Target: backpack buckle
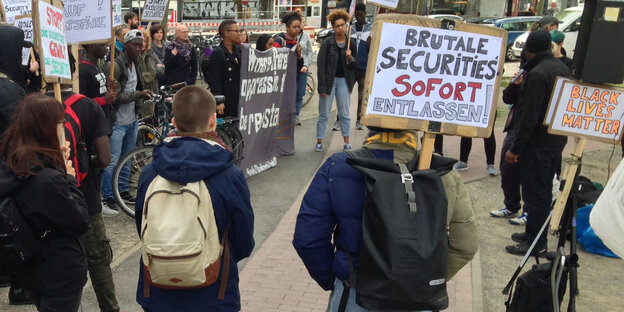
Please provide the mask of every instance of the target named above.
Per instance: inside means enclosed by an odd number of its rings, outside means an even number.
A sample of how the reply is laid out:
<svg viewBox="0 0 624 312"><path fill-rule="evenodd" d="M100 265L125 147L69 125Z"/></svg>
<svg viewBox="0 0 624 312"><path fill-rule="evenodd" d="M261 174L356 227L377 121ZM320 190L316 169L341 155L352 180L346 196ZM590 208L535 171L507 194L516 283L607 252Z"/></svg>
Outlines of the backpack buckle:
<svg viewBox="0 0 624 312"><path fill-rule="evenodd" d="M43 239L45 238L50 231L51 230L46 230L41 234L40 238Z"/></svg>
<svg viewBox="0 0 624 312"><path fill-rule="evenodd" d="M407 183L405 182L413 183L413 176L409 173L404 173L406 174L401 174L401 179L403 184Z"/></svg>

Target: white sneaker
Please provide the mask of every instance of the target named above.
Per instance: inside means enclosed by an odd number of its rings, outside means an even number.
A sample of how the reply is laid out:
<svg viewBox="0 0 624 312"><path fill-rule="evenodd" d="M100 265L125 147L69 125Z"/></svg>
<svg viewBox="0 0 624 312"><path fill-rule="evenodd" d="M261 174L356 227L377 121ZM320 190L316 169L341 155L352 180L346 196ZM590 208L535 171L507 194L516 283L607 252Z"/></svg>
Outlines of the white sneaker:
<svg viewBox="0 0 624 312"><path fill-rule="evenodd" d="M468 170L468 164L462 161L459 161L453 165L453 168L458 171L463 171Z"/></svg>
<svg viewBox="0 0 624 312"><path fill-rule="evenodd" d="M340 122L338 121L336 121L331 129L333 131L339 131L341 129L340 124Z"/></svg>
<svg viewBox="0 0 624 312"><path fill-rule="evenodd" d="M362 125L360 120L357 120L356 123L356 130L362 130L364 129L363 125Z"/></svg>
<svg viewBox="0 0 624 312"><path fill-rule="evenodd" d="M110 208L105 204L107 203L102 203L102 211L101 213L103 217L111 217L115 216L119 214L119 211Z"/></svg>
<svg viewBox="0 0 624 312"><path fill-rule="evenodd" d="M488 174L488 175L492 176L496 176L497 174L497 172L494 166L495 165L489 164L491 165L487 165L487 169L486 170Z"/></svg>
<svg viewBox="0 0 624 312"><path fill-rule="evenodd" d="M528 222L527 221L528 216L526 212L523 212L520 216L508 220L510 224L517 225L524 225Z"/></svg>

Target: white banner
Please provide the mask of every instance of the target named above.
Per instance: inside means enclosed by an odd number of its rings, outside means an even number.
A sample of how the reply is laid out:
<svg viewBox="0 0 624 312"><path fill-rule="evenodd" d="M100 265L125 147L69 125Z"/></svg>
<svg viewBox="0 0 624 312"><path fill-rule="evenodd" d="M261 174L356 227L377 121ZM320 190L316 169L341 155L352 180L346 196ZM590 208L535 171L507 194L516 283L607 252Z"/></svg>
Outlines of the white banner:
<svg viewBox="0 0 624 312"><path fill-rule="evenodd" d="M5 17L8 24L13 24L16 16L23 15L32 15L32 4L31 0L2 0L2 3L4 10Z"/></svg>
<svg viewBox="0 0 624 312"><path fill-rule="evenodd" d="M120 0L112 0L113 22L113 27L116 27L122 25L123 21L122 20L122 1Z"/></svg>
<svg viewBox="0 0 624 312"><path fill-rule="evenodd" d="M24 34L24 40L32 43L34 38L33 31L33 24L32 17L22 16L24 17L17 17L14 21L14 26L19 28L23 30ZM22 65L27 66L29 62L28 61L30 56L30 52L31 48L23 48L22 55Z"/></svg>
<svg viewBox="0 0 624 312"><path fill-rule="evenodd" d="M146 0L145 3L142 16L141 21L161 21L163 20L168 8L168 0Z"/></svg>
<svg viewBox="0 0 624 312"><path fill-rule="evenodd" d="M367 0L366 4L370 4L388 8L396 9L398 5L399 1L400 0ZM354 1L356 0L351 0Z"/></svg>
<svg viewBox="0 0 624 312"><path fill-rule="evenodd" d="M44 73L46 77L53 77L71 79L71 75L65 33L63 10L53 6L41 0L38 4L38 16L41 38L40 42L43 53L41 56L44 64Z"/></svg>
<svg viewBox="0 0 624 312"><path fill-rule="evenodd" d="M111 40L111 5L110 1L98 0L64 0L65 32L67 43L74 44L85 42L89 42L107 40Z"/></svg>
<svg viewBox="0 0 624 312"><path fill-rule="evenodd" d="M383 23L377 58L374 64L375 72L367 108L367 114L397 117L487 128L491 117L491 107L496 104L494 96L502 42L502 38L480 34L400 24Z"/></svg>

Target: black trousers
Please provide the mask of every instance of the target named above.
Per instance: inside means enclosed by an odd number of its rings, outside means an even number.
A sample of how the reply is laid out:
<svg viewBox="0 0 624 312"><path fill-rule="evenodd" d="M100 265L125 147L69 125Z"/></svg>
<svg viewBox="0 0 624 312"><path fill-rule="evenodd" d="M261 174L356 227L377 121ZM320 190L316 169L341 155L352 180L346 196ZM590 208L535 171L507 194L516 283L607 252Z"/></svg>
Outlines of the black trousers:
<svg viewBox="0 0 624 312"><path fill-rule="evenodd" d="M508 134L503 142L500 154L500 164L501 188L503 191L505 208L513 212L518 212L521 207L521 193L520 189L521 183L521 172L519 163L512 164L505 162L505 155L514 139L513 134Z"/></svg>

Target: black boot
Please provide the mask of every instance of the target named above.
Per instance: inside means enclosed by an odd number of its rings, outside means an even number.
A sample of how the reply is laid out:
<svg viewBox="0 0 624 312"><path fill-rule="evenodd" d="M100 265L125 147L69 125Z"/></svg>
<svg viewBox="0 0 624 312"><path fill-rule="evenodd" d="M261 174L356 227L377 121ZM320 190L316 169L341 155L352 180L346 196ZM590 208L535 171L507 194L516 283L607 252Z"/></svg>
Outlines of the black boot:
<svg viewBox="0 0 624 312"><path fill-rule="evenodd" d="M34 301L31 295L25 288L13 285L10 289L9 292L9 303L12 305L25 305L34 304Z"/></svg>

